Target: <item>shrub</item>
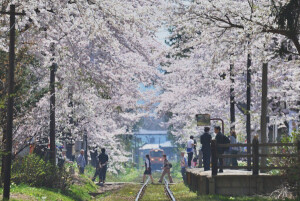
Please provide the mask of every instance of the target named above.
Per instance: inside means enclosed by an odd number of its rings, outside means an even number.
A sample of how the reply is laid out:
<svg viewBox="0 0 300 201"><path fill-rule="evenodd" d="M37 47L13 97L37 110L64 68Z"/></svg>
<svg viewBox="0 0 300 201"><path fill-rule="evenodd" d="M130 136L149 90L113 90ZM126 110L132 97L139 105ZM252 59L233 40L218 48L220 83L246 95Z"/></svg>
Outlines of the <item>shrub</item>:
<svg viewBox="0 0 300 201"><path fill-rule="evenodd" d="M300 163L298 159L299 158L291 157L278 157L276 158L271 158L268 160L269 164L276 167L279 166L285 166L290 167L289 169L285 170L281 170L279 174L286 175L289 188L290 190L299 196L300 182ZM274 148L271 151L271 153L279 154L283 153L288 154L297 153L297 147L293 147L283 146L284 147ZM282 137L281 142L284 143L297 143L298 140L300 140L300 131L296 132L293 132L291 136L288 136Z"/></svg>
<svg viewBox="0 0 300 201"><path fill-rule="evenodd" d="M25 157L16 159L13 164L12 169L12 181L18 184L22 183L27 184L31 186L41 187L58 188L63 190L68 189L71 178L70 174L64 168L60 169L58 167L54 166L48 162L47 162L38 156L34 154Z"/></svg>

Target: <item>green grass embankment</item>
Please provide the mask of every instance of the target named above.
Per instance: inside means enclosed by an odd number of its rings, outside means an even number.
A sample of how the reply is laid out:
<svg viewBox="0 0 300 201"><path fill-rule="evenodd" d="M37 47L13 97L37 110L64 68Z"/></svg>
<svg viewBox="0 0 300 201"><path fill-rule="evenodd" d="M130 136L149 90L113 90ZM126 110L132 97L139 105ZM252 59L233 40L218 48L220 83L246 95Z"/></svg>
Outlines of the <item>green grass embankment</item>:
<svg viewBox="0 0 300 201"><path fill-rule="evenodd" d="M47 201L71 201L76 200L74 201L90 200L93 198L92 197L89 193L93 192L97 192L99 187L97 186L92 182L84 176L81 176L76 179L74 184L72 184L68 190L64 191L59 190L57 189L53 189L40 187L40 188L36 187L32 187L24 184L18 185L11 184L11 200L18 201L28 200ZM2 198L2 193L3 189L0 188L1 193L0 198L1 200Z"/></svg>

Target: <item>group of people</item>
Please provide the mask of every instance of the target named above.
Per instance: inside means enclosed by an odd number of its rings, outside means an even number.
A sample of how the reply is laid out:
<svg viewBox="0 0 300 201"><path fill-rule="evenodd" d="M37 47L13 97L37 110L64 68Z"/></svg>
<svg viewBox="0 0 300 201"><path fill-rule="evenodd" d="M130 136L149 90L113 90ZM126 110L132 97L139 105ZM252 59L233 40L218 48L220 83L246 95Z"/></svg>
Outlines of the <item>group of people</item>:
<svg viewBox="0 0 300 201"><path fill-rule="evenodd" d="M104 184L105 182L107 169L108 161L109 160L108 155L104 152L106 152L105 148L102 148L101 150L101 154L99 154L97 164L95 173L92 179L94 181L95 181L97 176L99 176L99 184ZM79 156L77 158L77 164L79 169L79 173L82 174L84 174L84 170L86 165L86 161L84 156L84 152L83 148L80 152Z"/></svg>
<svg viewBox="0 0 300 201"><path fill-rule="evenodd" d="M163 179L166 174L168 175L169 181L171 183L173 183L173 178L172 180L171 172L172 164L167 160L167 156L165 155L163 155L163 161L164 161L162 169L163 170L160 178L158 182L161 183ZM147 175L150 176L153 185L154 181L154 180L152 176L151 163L150 155L148 153L145 158L145 169L142 183L144 183Z"/></svg>
<svg viewBox="0 0 300 201"><path fill-rule="evenodd" d="M210 170L211 147L211 143L212 137L209 132L210 128L205 126L204 130L204 134L200 137L200 141L202 145L202 149L201 150L203 154L203 159L204 171L206 171ZM214 128L214 132L216 135L215 137L217 144L225 144L229 143L232 144L236 144L237 142L236 138L237 138L236 134L234 130L231 131L230 136L229 138L224 135L221 131L221 129L218 125ZM226 148L219 147L218 146L217 151L219 155L224 154L224 152L228 152L231 154L236 154L239 152L238 151L237 147L231 147L227 150ZM223 172L223 171L222 167L224 162L222 158L218 158L220 167L219 172ZM236 166L238 165L236 157L231 159L232 166Z"/></svg>
<svg viewBox="0 0 300 201"><path fill-rule="evenodd" d="M185 152L181 152L180 162L181 170L182 177L185 182L186 178L186 169L189 168L195 167L195 161L197 161L197 152L196 150L197 142L194 138L194 136L190 136L190 138L187 142L186 150L188 158L187 160L185 156ZM203 133L200 138L200 142L202 146L201 150L203 155L203 159L204 171L210 171L211 149L211 142L213 137L210 133L210 127L205 127ZM216 126L214 129L215 137L217 144L228 144L226 143L237 144L237 138L236 134L234 130L231 131L229 138L222 133L220 126ZM167 159L166 155L163 155L164 164L162 169L163 171L161 176L159 182L162 182L163 177L167 174L171 183L173 182L170 172L172 166ZM146 175L150 176L152 183L154 182L151 172L151 160L149 155L147 153L145 160L145 170L143 178L144 183ZM226 152L232 154L237 154L238 152L237 147L230 147L229 149L218 147L217 151L219 155L223 154ZM224 162L222 158L218 158L220 167L219 172L224 172L222 167ZM238 165L236 157L231 159L232 166L236 166Z"/></svg>
<svg viewBox="0 0 300 201"><path fill-rule="evenodd" d="M190 136L190 138L187 142L187 150L188 160L185 156L185 152L181 152L180 163L181 168L181 172L184 182L186 178L186 168L193 168L192 163L197 161L197 156L196 147L197 143L193 136ZM201 150L203 155L203 159L204 171L210 170L211 150L211 146L212 136L210 133L210 127L204 127L204 133L201 135L200 140L202 146ZM105 152L105 148L101 148L101 153L98 157L97 165L96 170L94 176L92 180L95 181L96 177L99 176L99 183L105 184L106 175L108 160L108 156ZM224 144L228 143L235 144L237 143L235 131L232 130L229 139L221 132L221 128L217 125L214 129L215 137L217 144ZM168 176L170 183L173 183L171 172L172 164L167 160L167 156L163 154L163 161L164 161L162 169L163 170L160 178L158 182L161 183L165 175L169 175ZM153 184L154 180L152 176L151 163L150 155L148 153L145 158L145 169L143 177L143 184L147 175L149 175ZM84 150L81 150L80 154L77 158L77 163L79 170L80 174L84 174L84 170L86 165L84 154ZM237 147L231 147L229 150L219 147L217 149L218 154L224 154L225 150L231 154L237 154L238 152ZM223 158L218 158L220 167L219 172L223 172L222 165L223 167ZM238 165L236 158L232 158L231 162L234 167ZM193 157L195 153L195 157Z"/></svg>

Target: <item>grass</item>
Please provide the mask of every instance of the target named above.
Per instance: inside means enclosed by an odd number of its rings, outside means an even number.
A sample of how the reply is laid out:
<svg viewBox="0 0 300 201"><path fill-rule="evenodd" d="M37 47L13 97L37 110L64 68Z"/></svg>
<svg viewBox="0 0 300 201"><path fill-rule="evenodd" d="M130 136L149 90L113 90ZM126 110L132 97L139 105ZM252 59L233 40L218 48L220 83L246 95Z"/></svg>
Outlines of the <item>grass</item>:
<svg viewBox="0 0 300 201"><path fill-rule="evenodd" d="M95 193L99 192L99 187L94 184L90 179L94 173L94 168L88 167L86 170L86 175L82 175L74 178L74 182L67 191L62 191L57 189L41 188L31 187L24 184L18 185L12 184L11 189L11 200L17 201L26 200L49 201L71 201L69 200L82 201L90 200L97 201L125 201L134 200L141 186L140 184L128 184L120 189L107 192L96 197L92 197L89 193ZM257 200L266 201L270 201L273 199L266 197L235 197L212 195L198 196L196 192L191 192L188 187L181 182L182 179L180 173L176 164L173 164L174 169L172 174L173 180L178 184L172 185L170 187L177 201L204 201L208 200L213 201L229 201L233 200L240 201L253 201ZM118 175L108 174L107 181L110 182L138 182L142 180L143 169L137 170L133 168L128 168L125 172ZM155 185L149 184L142 200L145 201L166 201L168 200L164 192L164 185L154 184ZM159 172L154 172L153 175L156 184L162 173ZM1 187L0 190L2 192ZM1 194L0 199L1 201Z"/></svg>
<svg viewBox="0 0 300 201"><path fill-rule="evenodd" d="M75 200L90 200L91 198L90 194L88 193L97 192L99 187L94 184L87 176L83 175L80 176L81 180L81 184L75 184L71 185L68 191L64 193Z"/></svg>
<svg viewBox="0 0 300 201"><path fill-rule="evenodd" d="M66 195L60 194L62 193L53 189L41 188L30 187L26 185L20 185L18 186L12 186L11 191L11 200L18 201L26 200L51 201L61 201L59 200L67 201L71 201L74 200ZM2 195L1 198L2 200Z"/></svg>
<svg viewBox="0 0 300 201"><path fill-rule="evenodd" d="M155 184L153 185L151 184L147 186L145 193L142 199L142 201L167 201L169 200L166 196L164 192L164 185L162 184Z"/></svg>
<svg viewBox="0 0 300 201"><path fill-rule="evenodd" d="M117 174L114 174L110 172L107 172L106 179L107 182L138 182L140 181L143 174L143 169L138 170L135 168L125 168L125 171ZM93 166L89 165L85 168L85 174L90 178L94 177L95 169ZM95 180L98 181L98 178Z"/></svg>
<svg viewBox="0 0 300 201"><path fill-rule="evenodd" d="M112 192L109 192L99 196L97 196L95 200L108 201L124 201L131 200L129 201L135 200L135 198L138 192L141 187L141 185L133 184L129 184L131 185L127 185L120 189Z"/></svg>
<svg viewBox="0 0 300 201"><path fill-rule="evenodd" d="M72 184L68 190L64 191L63 191L56 189L45 188L39 187L40 188L34 187L32 187L24 184L18 185L11 185L11 200L19 201L20 200L27 200L50 201L73 201L90 200L93 198L88 194L91 192L97 192L98 188L96 185L84 176L80 176L78 180L80 180L80 183L74 184ZM0 189L1 191L2 193L2 189ZM0 198L2 198L1 195Z"/></svg>
<svg viewBox="0 0 300 201"><path fill-rule="evenodd" d="M107 172L107 176L106 181L109 182L139 182L141 181L143 176L144 170L145 169L141 168L139 170L135 168L127 168L126 167L125 172L121 172L118 174L114 174L110 172ZM183 181L182 180L182 178L179 165L175 163L173 163L173 168L171 169L171 173L173 180L175 183ZM85 174L90 178L94 177L95 169L93 166L89 165L85 168ZM161 174L161 172L157 172L153 171L153 176L155 181L159 181L158 180ZM96 182L98 179L97 177Z"/></svg>

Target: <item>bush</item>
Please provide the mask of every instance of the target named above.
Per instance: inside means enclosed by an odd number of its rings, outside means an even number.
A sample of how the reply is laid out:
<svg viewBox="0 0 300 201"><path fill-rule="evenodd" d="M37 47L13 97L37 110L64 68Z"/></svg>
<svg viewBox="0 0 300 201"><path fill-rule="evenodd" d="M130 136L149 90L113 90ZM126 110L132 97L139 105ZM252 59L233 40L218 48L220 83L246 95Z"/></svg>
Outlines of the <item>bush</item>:
<svg viewBox="0 0 300 201"><path fill-rule="evenodd" d="M276 158L270 158L268 161L271 166L276 166L274 167L280 166L284 166L291 167L288 169L279 171L279 173L286 176L287 178L287 186L289 186L290 191L294 192L294 193L299 195L300 183L300 164L297 157L278 157ZM284 153L286 154L291 153L289 154L297 153L297 147L293 147L283 146L284 147L275 148L271 149L271 153L278 154ZM297 143L298 140L300 140L300 131L296 132L293 132L291 136L286 136L282 137L281 142L284 143Z"/></svg>
<svg viewBox="0 0 300 201"><path fill-rule="evenodd" d="M23 183L32 186L41 187L58 188L64 190L68 188L70 183L71 177L69 173L64 168L60 169L58 167L54 166L48 162L45 161L37 155L33 154L25 157L16 159L13 164L12 169L12 181L17 184Z"/></svg>

